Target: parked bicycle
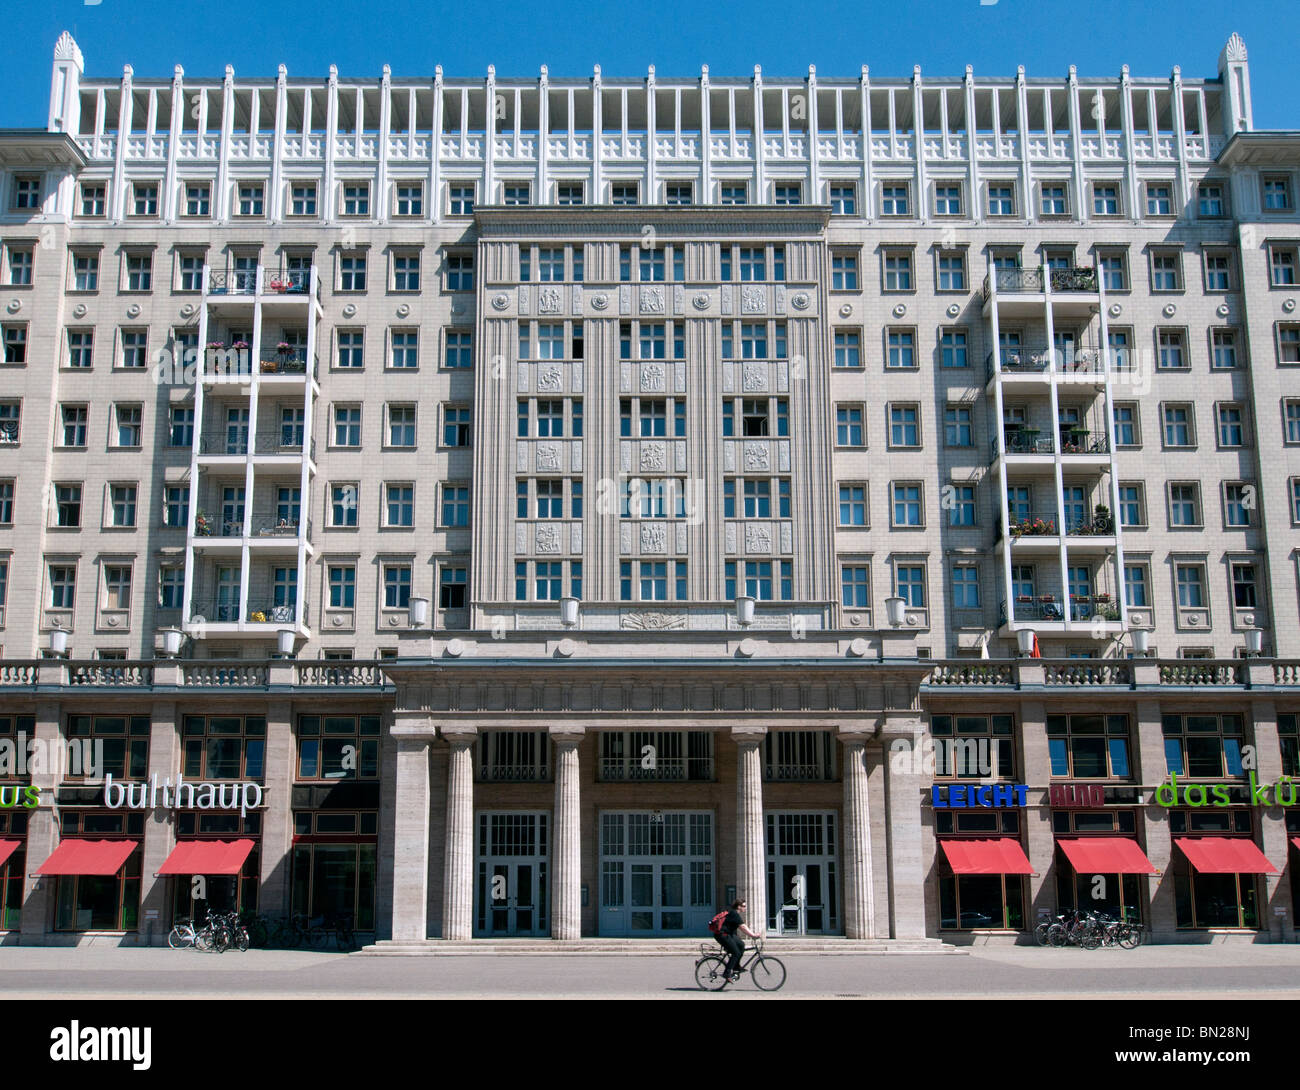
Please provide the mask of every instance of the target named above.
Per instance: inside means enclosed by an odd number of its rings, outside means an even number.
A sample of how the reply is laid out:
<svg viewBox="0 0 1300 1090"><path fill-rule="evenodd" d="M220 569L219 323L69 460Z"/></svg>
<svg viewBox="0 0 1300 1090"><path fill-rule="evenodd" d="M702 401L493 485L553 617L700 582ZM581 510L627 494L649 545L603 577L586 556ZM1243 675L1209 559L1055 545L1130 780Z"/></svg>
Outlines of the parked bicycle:
<svg viewBox="0 0 1300 1090"><path fill-rule="evenodd" d="M1074 945L1087 949L1095 949L1103 945L1116 945L1131 950L1142 943L1145 932L1144 925L1133 921L1116 919L1105 913L1075 910L1039 924L1035 931L1035 938L1039 943L1058 947Z"/></svg>
<svg viewBox="0 0 1300 1090"><path fill-rule="evenodd" d="M786 971L783 963L770 955L763 954L763 940L755 939L742 962L739 973L748 972L756 987L765 991L775 991L785 983ZM700 948L702 956L695 962L695 979L700 989L722 991L729 982L726 970L728 955L720 952L714 944L704 942Z"/></svg>

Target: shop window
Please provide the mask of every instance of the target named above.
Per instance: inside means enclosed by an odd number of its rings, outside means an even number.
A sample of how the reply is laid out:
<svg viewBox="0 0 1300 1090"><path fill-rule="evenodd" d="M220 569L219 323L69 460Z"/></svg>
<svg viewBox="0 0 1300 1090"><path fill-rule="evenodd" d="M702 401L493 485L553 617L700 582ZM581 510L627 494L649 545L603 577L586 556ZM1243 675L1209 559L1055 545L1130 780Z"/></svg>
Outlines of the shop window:
<svg viewBox="0 0 1300 1090"><path fill-rule="evenodd" d="M311 811L294 813L295 834L291 865L291 912L308 916L313 925L329 926L336 921L348 921L357 931L373 931L375 927L375 898L377 867L377 811Z"/></svg>
<svg viewBox="0 0 1300 1090"><path fill-rule="evenodd" d="M143 850L138 845L115 875L59 875L55 885L55 929L61 931L121 930L134 931L138 926ZM60 817L61 839L84 837L88 839L143 838L145 814L141 812L125 814L119 812L63 810Z"/></svg>
<svg viewBox="0 0 1300 1090"><path fill-rule="evenodd" d="M1242 716L1234 714L1212 715L1190 715L1164 714L1162 722L1167 771L1191 779L1218 779L1243 776L1241 749L1243 740Z"/></svg>
<svg viewBox="0 0 1300 1090"><path fill-rule="evenodd" d="M935 779L971 779L989 777L1012 780L1015 776L1014 719L1012 715L962 716L935 715L931 717L931 728L935 749Z"/></svg>
<svg viewBox="0 0 1300 1090"><path fill-rule="evenodd" d="M380 717L372 715L352 716L328 716L304 715L298 719L298 755L297 780L327 780L378 779L379 773Z"/></svg>
<svg viewBox="0 0 1300 1090"><path fill-rule="evenodd" d="M1108 778L1129 778L1129 717L1122 715L1047 715L1047 730L1052 776L1087 779Z"/></svg>
<svg viewBox="0 0 1300 1090"><path fill-rule="evenodd" d="M87 740L91 746L91 759L85 762L81 775L87 778L97 778L94 774L112 774L116 779L141 780L147 776L150 725L149 716L110 716L75 714L67 716L66 738L69 742L80 741L83 754ZM70 760L67 778L78 778Z"/></svg>
<svg viewBox="0 0 1300 1090"><path fill-rule="evenodd" d="M264 773L266 722L263 716L217 716L185 715L183 721L183 773L187 778L211 780L261 780Z"/></svg>

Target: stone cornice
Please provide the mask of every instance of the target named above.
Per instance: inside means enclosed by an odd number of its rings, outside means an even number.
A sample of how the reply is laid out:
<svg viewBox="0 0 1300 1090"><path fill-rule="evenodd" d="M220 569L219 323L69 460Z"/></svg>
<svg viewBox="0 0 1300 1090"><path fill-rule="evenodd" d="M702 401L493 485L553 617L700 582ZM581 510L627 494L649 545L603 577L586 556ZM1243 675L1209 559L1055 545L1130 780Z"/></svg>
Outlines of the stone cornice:
<svg viewBox="0 0 1300 1090"><path fill-rule="evenodd" d="M562 234L592 236L607 240L625 235L628 242L639 241L647 225L668 239L690 236L711 239L739 234L773 235L785 238L803 235L815 238L825 230L830 217L829 205L778 206L746 205L728 206L537 206L484 206L475 209L475 220L481 242Z"/></svg>

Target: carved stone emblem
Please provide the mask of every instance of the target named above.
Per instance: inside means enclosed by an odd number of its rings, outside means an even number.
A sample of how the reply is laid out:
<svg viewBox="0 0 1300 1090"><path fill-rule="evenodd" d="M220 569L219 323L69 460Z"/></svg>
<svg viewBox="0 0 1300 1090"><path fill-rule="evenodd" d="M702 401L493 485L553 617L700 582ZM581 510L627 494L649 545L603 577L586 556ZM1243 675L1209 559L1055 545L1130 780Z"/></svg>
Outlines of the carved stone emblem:
<svg viewBox="0 0 1300 1090"><path fill-rule="evenodd" d="M662 471L666 469L666 445L662 442L648 442L641 445L641 469L651 471Z"/></svg>
<svg viewBox="0 0 1300 1090"><path fill-rule="evenodd" d="M560 467L560 446L555 443L541 443L536 447L536 467L539 472L546 471L558 471Z"/></svg>
<svg viewBox="0 0 1300 1090"><path fill-rule="evenodd" d="M746 471L757 470L770 470L770 448L766 443L758 442L745 443L744 450L744 465Z"/></svg>
<svg viewBox="0 0 1300 1090"><path fill-rule="evenodd" d="M810 298L807 293L799 292L793 295L790 300L792 305L795 309L802 310L807 309L810 304Z"/></svg>
<svg viewBox="0 0 1300 1090"><path fill-rule="evenodd" d="M751 554L767 554L771 552L771 530L766 524L745 524L745 552Z"/></svg>
<svg viewBox="0 0 1300 1090"><path fill-rule="evenodd" d="M536 552L541 553L558 553L561 548L559 527L552 525L541 525L536 528Z"/></svg>
<svg viewBox="0 0 1300 1090"><path fill-rule="evenodd" d="M499 311L503 311L508 307L509 303L508 296L504 293L497 293L492 300L492 306Z"/></svg>
<svg viewBox="0 0 1300 1090"><path fill-rule="evenodd" d="M562 386L561 368L555 365L539 367L537 378L537 388L541 391L560 391Z"/></svg>
<svg viewBox="0 0 1300 1090"><path fill-rule="evenodd" d="M759 363L746 363L742 369L742 384L744 391L749 392L763 391L767 387L767 365Z"/></svg>
<svg viewBox="0 0 1300 1090"><path fill-rule="evenodd" d="M702 311L707 309L709 305L709 296L703 293L694 295L692 302L695 309Z"/></svg>
<svg viewBox="0 0 1300 1090"><path fill-rule="evenodd" d="M666 549L666 528L661 524L646 524L641 526L640 541L640 548L642 553L663 553Z"/></svg>
<svg viewBox="0 0 1300 1090"><path fill-rule="evenodd" d="M665 296L663 287L654 286L641 288L640 307L642 313L659 314L665 314Z"/></svg>
<svg viewBox="0 0 1300 1090"><path fill-rule="evenodd" d="M592 306L597 310L603 310L607 308L609 301L608 296L604 294L597 294L592 297Z"/></svg>
<svg viewBox="0 0 1300 1090"><path fill-rule="evenodd" d="M762 313L766 306L766 290L760 286L742 286L742 292L741 309L744 314Z"/></svg>
<svg viewBox="0 0 1300 1090"><path fill-rule="evenodd" d="M538 313L543 314L559 314L561 310L561 294L560 289L553 287L545 287L540 289L538 299Z"/></svg>
<svg viewBox="0 0 1300 1090"><path fill-rule="evenodd" d="M640 371L640 386L643 391L655 392L664 391L666 378L664 365L655 363L641 364Z"/></svg>
<svg viewBox="0 0 1300 1090"><path fill-rule="evenodd" d="M684 629L688 626L686 615L679 615L651 612L625 614L621 619L621 627L629 629L648 630Z"/></svg>

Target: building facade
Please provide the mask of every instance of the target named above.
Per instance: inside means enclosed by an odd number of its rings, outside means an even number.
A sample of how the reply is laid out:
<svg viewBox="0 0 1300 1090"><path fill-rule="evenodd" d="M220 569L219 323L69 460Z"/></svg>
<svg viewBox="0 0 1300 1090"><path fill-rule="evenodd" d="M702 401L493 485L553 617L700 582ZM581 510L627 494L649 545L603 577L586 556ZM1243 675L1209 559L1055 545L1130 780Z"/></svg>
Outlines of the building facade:
<svg viewBox="0 0 1300 1090"><path fill-rule="evenodd" d="M1212 78L975 78L729 78L477 79L259 79L91 79L67 34L56 45L47 127L0 132L0 330L0 781L1 923L11 942L156 941L200 899L275 915L348 916L377 940L694 935L738 891L770 929L861 939L1015 941L1046 914L1087 906L1141 918L1159 939L1293 939L1291 812L1300 746L1300 315L1300 133L1254 130L1246 49L1234 34Z"/></svg>

